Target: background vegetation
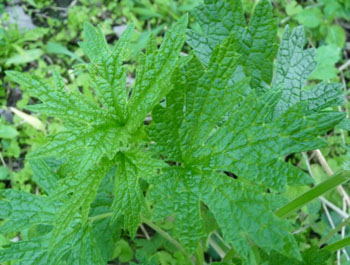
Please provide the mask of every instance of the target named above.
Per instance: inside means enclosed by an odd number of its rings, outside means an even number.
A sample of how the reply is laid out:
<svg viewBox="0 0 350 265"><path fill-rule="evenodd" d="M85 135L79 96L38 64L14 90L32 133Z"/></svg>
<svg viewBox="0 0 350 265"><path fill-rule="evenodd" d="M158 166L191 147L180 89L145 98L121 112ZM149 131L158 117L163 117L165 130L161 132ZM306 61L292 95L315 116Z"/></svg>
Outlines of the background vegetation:
<svg viewBox="0 0 350 265"><path fill-rule="evenodd" d="M156 35L159 44L166 29L183 14L191 11L202 0L121 0L117 1L99 0L15 0L0 2L0 165L0 189L13 188L39 194L40 190L32 180L33 171L25 160L26 154L44 141L44 136L50 133L60 131L62 126L60 121L44 115L35 115L24 109L27 104L33 103L33 99L5 77L4 70L14 70L33 73L41 77L45 77L54 69L64 77L69 89L78 90L87 95L93 97L85 74L78 74L81 68L77 67L85 61L78 43L81 39L83 23L88 21L101 26L109 43L114 44L128 24L135 23L136 29L132 43L135 53L130 55L131 61L135 59L137 52L143 49L150 34ZM317 48L318 66L309 80L310 84L328 80L341 82L348 98L348 89L350 82L350 0L299 0L273 0L274 10L279 22L279 36L287 23L292 27L304 24L308 40L307 46ZM350 212L349 185L345 185L308 204L290 218L294 219L295 233L302 249L333 242L350 235L346 224ZM348 132L339 129L327 133L329 147L309 153L296 154L285 159L310 173L318 184L344 166L350 168L350 138ZM181 264L181 256L176 249L150 227L141 227L134 241L125 236L114 245L115 264L127 264L131 262L147 264L146 257L156 256L161 264ZM217 233L211 237L206 255L207 262L218 260L228 250ZM350 247L335 254L328 260L328 264L350 264ZM306 186L298 189L289 188L288 193L291 199L311 188ZM0 235L0 248L11 240L18 240L17 235ZM248 17L255 4L255 0L244 0L244 9ZM347 100L342 110L349 116L350 107ZM161 225L164 230L170 229L172 224L168 222ZM339 233L328 233L338 226ZM132 85L133 79L132 73L127 79ZM190 27L197 27L196 23L190 20ZM134 66L129 64L131 74Z"/></svg>

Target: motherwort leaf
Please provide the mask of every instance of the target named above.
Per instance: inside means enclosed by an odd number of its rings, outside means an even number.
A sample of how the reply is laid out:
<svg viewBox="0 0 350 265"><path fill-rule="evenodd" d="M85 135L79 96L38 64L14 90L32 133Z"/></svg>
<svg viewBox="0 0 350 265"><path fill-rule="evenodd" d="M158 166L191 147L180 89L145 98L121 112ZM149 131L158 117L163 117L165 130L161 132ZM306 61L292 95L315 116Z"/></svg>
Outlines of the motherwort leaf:
<svg viewBox="0 0 350 265"><path fill-rule="evenodd" d="M85 226L72 229L71 228L67 234L59 236L60 242L56 247L54 252L50 252L49 249L50 234L28 240L20 241L12 244L7 248L0 250L0 261L3 262L14 260L19 260L16 264L21 265L27 264L28 265L44 265L48 264L57 265L63 264L96 265L107 264L107 260L102 257L100 249L96 241L95 235L91 226Z"/></svg>
<svg viewBox="0 0 350 265"><path fill-rule="evenodd" d="M200 201L208 206L215 216L220 226L223 230L225 239L233 245L246 258L249 254L249 242L250 238L257 244L268 249L277 249L285 254L295 255L294 241L288 234L286 230L286 224L277 220L268 210L270 206L268 196L256 198L258 189L248 184L237 182L221 173L229 168L220 167L216 162L216 158L223 162L233 161L230 157L220 157L227 153L217 149L224 144L239 143L232 137L236 134L230 131L226 124L235 116L240 99L245 99L244 93L250 93L248 87L249 80L245 79L232 83L229 78L234 72L239 58L233 51L234 47L229 39L215 49L207 69L194 57L188 65L179 71L172 81L175 83L174 90L167 96L166 107L159 106L154 112L154 124L150 132L161 154L171 161L175 160L180 165L162 175L151 190L150 195L155 204L155 217L163 217L174 213L175 221L175 233L183 245L190 251L194 251L200 238L204 234L200 210ZM266 242L265 236L270 233L272 238L279 238L279 242ZM241 106L257 104L248 97ZM178 116L173 126L166 126L173 117L176 112ZM211 141L219 134L222 142L211 145ZM228 120L217 130L219 123L230 113ZM265 113L260 114L257 110L255 120L265 118ZM225 102L224 109L217 109L218 101ZM257 212L265 218L252 218L252 214ZM251 213L246 212L248 204L253 208ZM169 148L169 155L166 151L171 143L177 148ZM260 238L256 237L257 233L264 235ZM245 125L245 120L241 120L241 125ZM238 138L242 138L246 133L242 133ZM173 150L179 151L175 157ZM226 56L216 56L223 53ZM226 130L226 135L220 133ZM257 205L253 206L253 200ZM264 226L265 231L261 230Z"/></svg>
<svg viewBox="0 0 350 265"><path fill-rule="evenodd" d="M244 78L237 71L241 64L241 50L234 33L212 49L210 59L207 64L200 55L194 56L188 64L177 69L172 78L174 88L166 97L165 103L157 107L153 112L153 123L149 131L152 139L155 143L154 147L172 166L153 182L149 195L154 204L154 217L158 220L173 214L175 221L174 233L189 251L194 251L204 232L200 209L202 203L213 213L226 241L232 244L235 250L247 259L251 253L249 242L253 242L267 252L274 250L288 257L300 257L294 239L288 232L290 226L272 214L274 194L265 193L266 189L283 191L287 184L303 184L310 183L310 177L302 171L284 161L284 157L292 153L315 149L326 144L319 137L344 119L344 114L324 109L341 103L341 93L336 84L320 84L306 91L302 86L289 88L290 81L280 86L274 81L271 89L266 82L267 91L263 93L254 87L248 78ZM277 75L295 71L296 75L305 73L294 69L297 65L292 64L284 70L280 70L281 63L277 63L277 68L274 80L285 80ZM282 104L290 89L298 90L302 95L294 103ZM287 30L279 52L278 61L282 60L286 43L291 41ZM223 173L230 172L239 177L235 180ZM209 4L201 9L206 10L214 6ZM283 111L279 111L281 106L285 107ZM289 52L294 53L294 49L290 48ZM265 5L263 0L259 5ZM289 60L294 63L294 59Z"/></svg>
<svg viewBox="0 0 350 265"><path fill-rule="evenodd" d="M124 223L124 228L129 231L132 237L135 236L137 228L141 222L140 212L145 206L144 197L140 188L139 182L141 177L146 180L149 180L156 175L158 169L164 167L163 163L161 161L154 159L148 154L139 149L137 153L135 150L131 152L120 153L118 157L116 177L114 184L114 192L115 198L112 207L114 220L118 217L123 217Z"/></svg>
<svg viewBox="0 0 350 265"><path fill-rule="evenodd" d="M191 30L188 31L188 38L187 42L194 50L200 61L206 65L209 63L209 59L215 47L228 37L231 36L235 39L236 49L242 56L240 63L244 70L245 74L251 78L251 85L261 90L266 90L265 85L271 82L273 71L273 62L276 51L276 44L277 22L273 15L271 3L267 0L260 0L256 6L253 14L247 27L246 28L244 13L242 7L241 1L229 0L205 0L203 5L200 6L195 10L194 15L201 29L199 32Z"/></svg>
<svg viewBox="0 0 350 265"><path fill-rule="evenodd" d="M306 42L304 30L301 26L291 30L286 26L278 52L276 66L274 76L272 83L272 87L282 89L282 96L279 103L276 106L274 116L279 116L290 107L302 101L306 102L308 110L321 110L330 107L342 104L344 100L341 92L341 85L332 83L321 83L308 90L304 88L307 80L316 67L316 50L312 48L304 50L304 46Z"/></svg>
<svg viewBox="0 0 350 265"><path fill-rule="evenodd" d="M296 152L312 150L323 146L327 143L320 137L344 119L344 114L333 110L343 102L339 84L321 83L306 89L308 78L316 66L314 49L304 49L305 35L302 28L286 29L278 50L276 43L276 23L269 0L259 0L247 26L240 1L232 0L207 0L194 11L200 31L188 30L188 44L194 49L188 56L178 57L184 42L187 17L183 17L167 31L158 49L154 36L150 38L144 53L140 54L137 63L135 84L129 88L126 83L127 72L126 67L134 27L128 27L113 48L107 43L101 29L88 24L84 26L85 41L79 44L89 60L84 66L89 75L94 96L87 97L79 91L69 91L62 77L53 72L54 84L19 72L10 71L6 74L42 103L29 106L29 110L40 112L62 119L65 129L49 137L49 141L30 155L35 180L48 196L37 196L14 190L0 192L0 215L1 221L0 233L25 232L22 240L0 250L0 262L14 261L18 264L52 265L73 264L103 265L113 258L115 242L122 228L133 238L142 219L141 214L160 220L170 217L174 224L172 234L181 244L160 229L156 229L172 241L183 252L195 253L200 263L201 240L209 234L207 215L224 239L243 258L243 264L251 264L258 252L299 261L303 258L291 233L289 223L275 214L287 185L302 185L311 183L312 179L305 172L285 161L285 157ZM144 126L144 120L151 113L152 119L150 126ZM54 167L48 166L48 160L56 163ZM147 221L151 229L154 224Z"/></svg>
<svg viewBox="0 0 350 265"><path fill-rule="evenodd" d="M0 232L4 233L15 232L19 231L23 229L29 228L37 224L51 224L55 216L56 212L60 205L59 204L46 199L45 197L36 196L22 191L13 190L9 189L10 190L4 190L0 192L0 196L3 198L0 201L0 218L6 220L0 228Z"/></svg>
<svg viewBox="0 0 350 265"><path fill-rule="evenodd" d="M70 224L77 215L81 213L83 225L87 220L91 204L95 198L99 186L103 178L114 165L118 165L117 173L115 177L115 201L113 205L116 217L124 215L125 226L133 236L140 221L139 214L142 194L138 187L138 179L143 176L141 171L133 169L133 165L124 154L134 148L142 150L142 127L145 118L172 87L167 84L178 62L178 56L185 39L185 30L188 18L184 16L168 30L159 49L154 44L151 38L145 54L140 54L136 76L135 88L131 89L126 87L126 68L123 63L127 56L129 42L134 28L129 27L123 34L115 47L111 49L107 43L101 30L89 24L84 25L85 41L80 44L90 61L87 67L96 96L96 101L90 100L78 91L67 91L63 80L59 75L54 74L55 88L51 87L48 82L18 72L10 71L6 74L12 79L26 89L43 103L30 106L30 110L42 112L48 115L61 118L65 123L67 129L50 137L50 141L46 144L32 153L31 159L42 159L49 156L53 156L62 160L66 178L60 180L54 196L64 202L63 206L58 210L51 237L51 251L59 242L59 236Z"/></svg>

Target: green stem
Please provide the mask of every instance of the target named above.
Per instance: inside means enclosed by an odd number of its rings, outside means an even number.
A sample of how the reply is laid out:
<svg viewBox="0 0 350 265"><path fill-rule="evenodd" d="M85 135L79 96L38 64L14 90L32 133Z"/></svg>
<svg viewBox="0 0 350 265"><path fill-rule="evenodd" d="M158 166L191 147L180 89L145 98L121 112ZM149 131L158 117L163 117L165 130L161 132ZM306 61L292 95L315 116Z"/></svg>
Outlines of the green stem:
<svg viewBox="0 0 350 265"><path fill-rule="evenodd" d="M202 265L204 264L204 260L203 249L202 244L203 243L199 242L198 247L197 247L195 255L196 259L196 264L198 265Z"/></svg>
<svg viewBox="0 0 350 265"><path fill-rule="evenodd" d="M192 265L193 263L190 256L189 255L178 241L177 241L166 232L159 227L155 224L149 220L143 217L142 218L142 222L144 223L158 233L172 244L178 249L188 258ZM112 216L113 212L108 212L102 214L90 217L89 216L89 220L90 224L96 221L107 218Z"/></svg>
<svg viewBox="0 0 350 265"><path fill-rule="evenodd" d="M229 250L229 253L228 251L222 261L223 262L230 262L234 256L236 252L235 251L233 248Z"/></svg>
<svg viewBox="0 0 350 265"><path fill-rule="evenodd" d="M142 222L151 228L159 234L173 245L185 255L191 263L192 265L193 263L193 262L188 254L179 242L176 240L165 231L149 220L144 217L142 217Z"/></svg>
<svg viewBox="0 0 350 265"><path fill-rule="evenodd" d="M89 216L89 221L91 224L96 221L107 218L112 216L113 212L109 212L102 214L90 217Z"/></svg>
<svg viewBox="0 0 350 265"><path fill-rule="evenodd" d="M142 222L144 223L158 233L164 238L168 240L171 243L183 253L185 254L186 252L178 241L177 241L172 237L165 231L163 230L155 224L149 220L145 219L147 218L142 217Z"/></svg>

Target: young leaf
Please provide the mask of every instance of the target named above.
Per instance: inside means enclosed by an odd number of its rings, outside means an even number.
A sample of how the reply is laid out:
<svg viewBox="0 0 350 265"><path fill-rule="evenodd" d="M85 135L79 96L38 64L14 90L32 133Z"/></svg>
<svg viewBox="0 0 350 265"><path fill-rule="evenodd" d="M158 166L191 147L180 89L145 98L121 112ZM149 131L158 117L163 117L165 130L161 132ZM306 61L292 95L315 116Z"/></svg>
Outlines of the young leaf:
<svg viewBox="0 0 350 265"><path fill-rule="evenodd" d="M89 73L96 96L96 101L88 99L78 91L67 91L61 77L54 72L55 88L51 88L49 84L38 78L12 71L7 72L8 76L23 87L27 88L31 95L41 100L41 104L30 106L30 109L61 118L65 123L67 129L51 137L49 142L32 153L31 159L42 159L49 156L54 156L63 161L62 170L66 175L59 183L53 194L53 198L63 201L63 205L56 213L50 241L50 256L60 244L60 235L66 231L74 220L81 215L81 224L86 223L92 203L103 178L115 164L119 165L115 180L116 192L119 192L123 185L130 188L115 196L114 207L116 217L125 212L126 208L130 210L124 218L125 227L134 235L140 219L132 220L140 215L140 203L143 199L137 183L140 177L146 178L150 177L150 172L144 167L133 174L129 175L132 165L126 164L122 157L125 157L124 152L143 147L142 128L144 119L152 109L168 92L172 88L167 83L178 62L178 56L185 39L185 30L188 18L184 16L168 30L159 49L153 46L151 41L145 54L141 54L136 74L136 83L134 89L130 92L126 87L126 71L122 64L125 59L129 41L132 36L132 27L128 28L122 36L116 46L112 50L108 45L101 30L88 24L84 26L85 41L80 45L90 60L88 67ZM135 196L140 199L130 200L125 203L117 199L131 198ZM51 192L52 188L44 184L44 188ZM129 169L123 173L122 166ZM152 157L143 157L144 160ZM118 207L127 207L122 210Z"/></svg>
<svg viewBox="0 0 350 265"><path fill-rule="evenodd" d="M307 101L309 110L321 110L328 107L340 105L344 102L341 90L341 85L332 83L321 83L308 90L304 89L307 80L316 67L316 52L314 48L304 50L306 39L303 27L297 27L291 31L288 26L284 31L278 53L275 71L272 83L272 87L276 89L282 88L283 94L280 101L276 106L275 112L274 116L279 116L290 107L302 101Z"/></svg>

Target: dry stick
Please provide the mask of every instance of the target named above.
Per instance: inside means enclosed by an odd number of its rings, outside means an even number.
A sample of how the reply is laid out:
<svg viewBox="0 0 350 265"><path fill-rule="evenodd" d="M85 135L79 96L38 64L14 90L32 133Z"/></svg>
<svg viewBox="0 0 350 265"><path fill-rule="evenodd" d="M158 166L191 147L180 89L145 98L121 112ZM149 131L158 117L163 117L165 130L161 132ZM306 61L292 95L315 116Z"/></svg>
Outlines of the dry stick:
<svg viewBox="0 0 350 265"><path fill-rule="evenodd" d="M344 100L346 101L346 105L344 106L347 106L347 98L346 94L347 90L347 86L343 71L341 70L340 69L340 74L343 86L344 94ZM346 144L345 135L345 133L343 129L340 129L341 137L342 137L342 141L344 145ZM347 107L345 107L346 118L349 118L349 111ZM340 105L338 108L341 113L342 111L342 109Z"/></svg>
<svg viewBox="0 0 350 265"><path fill-rule="evenodd" d="M350 218L350 215L343 211L338 207L329 201L324 198L325 197L320 196L319 198L323 204L327 205L326 206L334 211L339 214L342 218L347 219L345 218Z"/></svg>
<svg viewBox="0 0 350 265"><path fill-rule="evenodd" d="M328 220L330 224L332 229L335 229L335 225L333 220L328 210L326 205L324 204L323 203L323 207L326 214ZM337 253L337 260L339 265L340 265L340 255L342 251L343 253L347 258L348 260L348 255L347 251L343 248L342 250L338 250Z"/></svg>
<svg viewBox="0 0 350 265"><path fill-rule="evenodd" d="M298 234L304 231L310 227L312 225L309 224L293 232L293 235Z"/></svg>
<svg viewBox="0 0 350 265"><path fill-rule="evenodd" d="M224 252L221 248L214 240L210 239L209 240L210 244L215 250L222 260L224 258L226 254L225 251Z"/></svg>
<svg viewBox="0 0 350 265"><path fill-rule="evenodd" d="M140 227L145 236L147 240L150 240L150 237L146 229L142 223L140 226Z"/></svg>
<svg viewBox="0 0 350 265"><path fill-rule="evenodd" d="M333 175L334 173L332 169L330 167L322 153L319 149L318 149L314 151L322 167L329 176ZM346 192L342 185L339 185L337 188L338 192L343 196L343 202L344 200L349 207L350 207L350 200L349 196ZM349 256L346 250L343 247L342 251L346 258L349 260ZM338 251L337 254L338 260L338 264L340 265L340 251ZM330 217L328 210L324 203L324 209L327 209L326 215L328 212L327 218ZM334 224L332 220L332 223L330 222L333 229L334 229ZM330 221L332 219L331 218L328 220Z"/></svg>
<svg viewBox="0 0 350 265"><path fill-rule="evenodd" d="M335 229L335 226L332 218L331 217L326 205L324 204L322 204L324 211L328 220L330 224L332 229ZM337 264L340 265L340 259L341 253L338 249L337 254Z"/></svg>
<svg viewBox="0 0 350 265"><path fill-rule="evenodd" d="M347 95L346 97L347 89L347 84L345 78L344 73L342 70L340 73L343 86L344 94L344 98L346 102L346 105L347 106L348 100ZM350 117L348 108L347 107L345 108L346 116L346 118L349 118Z"/></svg>
<svg viewBox="0 0 350 265"><path fill-rule="evenodd" d="M344 70L348 67L350 66L350 60L349 60L346 62L337 69L340 71L340 72Z"/></svg>
<svg viewBox="0 0 350 265"><path fill-rule="evenodd" d="M327 162L322 153L322 152L318 149L314 151L322 167L327 174L327 175L332 176L334 173ZM335 189L342 195L346 201L347 204L350 208L350 200L349 196L344 189L342 185L340 185Z"/></svg>
<svg viewBox="0 0 350 265"><path fill-rule="evenodd" d="M350 216L344 211L343 211L338 207L329 201L327 200L322 196L320 196L319 199L320 199L322 203L326 205L337 213L344 218L349 218ZM309 159L306 153L304 152L302 152L302 155L306 163L308 171L311 177L313 178L313 174L309 161Z"/></svg>
<svg viewBox="0 0 350 265"><path fill-rule="evenodd" d="M331 217L327 208L327 206L333 210L345 219L350 217L347 213L336 206L332 203L327 200L322 196L319 197L319 198L325 211L327 217L332 228L333 229L335 228L334 223ZM305 160L310 176L313 177L313 173L311 168L307 154L304 152L302 152L302 155ZM338 250L337 254L337 258L339 264L340 258L340 253ZM344 248L343 254L348 258L348 253L347 253ZM343 196L343 201L345 201L344 197ZM300 231L295 231L298 232Z"/></svg>
<svg viewBox="0 0 350 265"><path fill-rule="evenodd" d="M343 129L340 129L341 136L343 144L346 145L345 133ZM339 112L342 112L342 108L339 106L338 108Z"/></svg>
<svg viewBox="0 0 350 265"><path fill-rule="evenodd" d="M1 151L0 154L0 159L4 167L7 167L6 163L3 157Z"/></svg>

